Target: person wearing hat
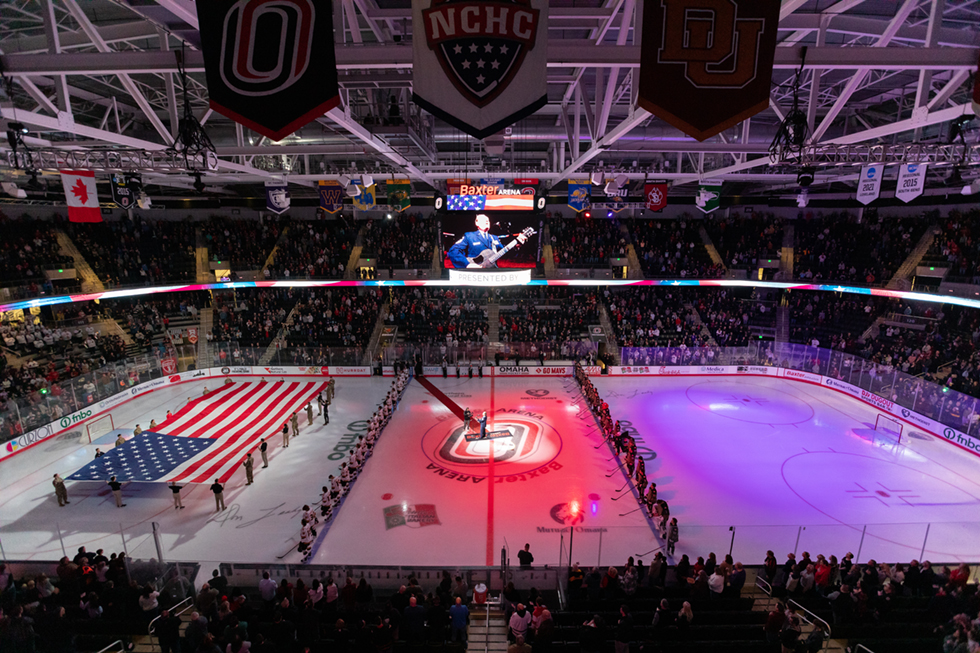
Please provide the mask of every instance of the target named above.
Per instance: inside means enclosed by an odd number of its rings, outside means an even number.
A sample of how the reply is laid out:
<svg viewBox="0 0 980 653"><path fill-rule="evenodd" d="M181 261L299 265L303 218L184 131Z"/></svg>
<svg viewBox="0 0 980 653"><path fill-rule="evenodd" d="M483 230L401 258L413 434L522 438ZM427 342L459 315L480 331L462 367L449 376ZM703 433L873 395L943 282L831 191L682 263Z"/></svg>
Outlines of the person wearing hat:
<svg viewBox="0 0 980 653"><path fill-rule="evenodd" d="M67 490L63 479L56 473L53 478L53 486L55 490L57 500L58 500L59 507L63 507L69 503Z"/></svg>

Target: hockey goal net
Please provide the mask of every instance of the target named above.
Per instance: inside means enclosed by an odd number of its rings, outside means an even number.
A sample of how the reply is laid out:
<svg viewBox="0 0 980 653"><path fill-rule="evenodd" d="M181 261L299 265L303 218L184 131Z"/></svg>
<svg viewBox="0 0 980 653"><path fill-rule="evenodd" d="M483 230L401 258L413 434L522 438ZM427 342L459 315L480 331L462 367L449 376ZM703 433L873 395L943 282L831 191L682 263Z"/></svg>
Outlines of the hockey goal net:
<svg viewBox="0 0 980 653"><path fill-rule="evenodd" d="M889 435L895 438L897 442L901 442L902 435L904 426L901 421L884 414L879 413L876 418L875 431Z"/></svg>
<svg viewBox="0 0 980 653"><path fill-rule="evenodd" d="M89 421L86 425L86 433L90 444L102 436L111 433L114 429L114 424L111 414L106 414Z"/></svg>

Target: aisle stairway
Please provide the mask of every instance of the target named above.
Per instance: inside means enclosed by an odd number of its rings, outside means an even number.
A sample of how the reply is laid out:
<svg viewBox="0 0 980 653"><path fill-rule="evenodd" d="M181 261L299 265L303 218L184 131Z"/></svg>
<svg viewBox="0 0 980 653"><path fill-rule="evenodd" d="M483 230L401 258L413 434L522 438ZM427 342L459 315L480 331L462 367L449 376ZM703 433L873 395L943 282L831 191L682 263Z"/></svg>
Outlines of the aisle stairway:
<svg viewBox="0 0 980 653"><path fill-rule="evenodd" d="M727 268L725 264L705 228L702 225L699 229L699 233L711 260L714 265L722 266L725 270L727 276Z"/></svg>
<svg viewBox="0 0 980 653"><path fill-rule="evenodd" d="M381 307L371 336L364 351L364 355L362 361L362 365L371 365L378 354L378 347L386 319L389 313L390 303L385 302Z"/></svg>
<svg viewBox="0 0 980 653"><path fill-rule="evenodd" d="M72 240L62 229L55 229L54 232L59 244L59 253L64 256L70 256L74 262L74 267L78 275L81 279L81 289L83 293L92 293L103 292L105 289L104 285L93 270Z"/></svg>
<svg viewBox="0 0 980 653"><path fill-rule="evenodd" d="M467 651L483 653L492 652L506 652L508 647L507 636L507 626L504 613L499 602L489 602L486 606L470 605L470 623L468 627L468 642Z"/></svg>
<svg viewBox="0 0 980 653"><path fill-rule="evenodd" d="M939 225L931 224L926 230L919 242L893 276L886 286L887 289L909 290L911 287L911 280L915 273L917 267L931 246L935 238Z"/></svg>
<svg viewBox="0 0 980 653"><path fill-rule="evenodd" d="M717 347L717 343L714 339L707 325L703 322L699 313L692 303L686 303L683 307L695 316L694 324L701 326L700 333L707 338L707 346Z"/></svg>
<svg viewBox="0 0 980 653"><path fill-rule="evenodd" d="M500 326L499 317L499 304L496 302L491 300L488 304L487 310L488 316L488 335L490 343L499 343Z"/></svg>
<svg viewBox="0 0 980 653"><path fill-rule="evenodd" d="M200 369L210 367L211 363L209 343L206 335L211 332L213 325L214 311L213 307L209 306L199 310L200 325L198 334L199 338L197 346L197 368Z"/></svg>
<svg viewBox="0 0 980 653"><path fill-rule="evenodd" d="M207 245L207 241L200 226L195 229L195 256L196 278L196 283L208 283L213 282L215 278L210 269L209 252Z"/></svg>
<svg viewBox="0 0 980 653"><path fill-rule="evenodd" d="M789 343L790 339L790 308L784 297L777 309L776 334L775 343Z"/></svg>
<svg viewBox="0 0 980 653"><path fill-rule="evenodd" d="M606 355L612 358L611 365L621 365L620 346L605 304L599 304L599 320L605 334L606 340Z"/></svg>
<svg viewBox="0 0 980 653"><path fill-rule="evenodd" d="M783 239L780 257L780 269L775 278L778 281L789 281L793 279L794 272L795 254L794 242L795 240L795 227L792 222L784 223Z"/></svg>

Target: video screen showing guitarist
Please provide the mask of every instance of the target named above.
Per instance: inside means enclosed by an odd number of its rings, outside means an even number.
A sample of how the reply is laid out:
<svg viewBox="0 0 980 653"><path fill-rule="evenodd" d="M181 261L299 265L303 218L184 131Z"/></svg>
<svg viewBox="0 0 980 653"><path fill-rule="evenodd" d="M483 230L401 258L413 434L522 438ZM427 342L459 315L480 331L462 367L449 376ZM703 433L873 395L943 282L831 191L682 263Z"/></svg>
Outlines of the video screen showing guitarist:
<svg viewBox="0 0 980 653"><path fill-rule="evenodd" d="M488 233L491 225L490 218L485 214L478 214L475 219L476 231L466 232L447 252L447 257L455 268L493 268L498 267L496 261L512 249L526 243L529 237L534 234L534 230L530 228L523 230L509 245L505 246L498 236Z"/></svg>

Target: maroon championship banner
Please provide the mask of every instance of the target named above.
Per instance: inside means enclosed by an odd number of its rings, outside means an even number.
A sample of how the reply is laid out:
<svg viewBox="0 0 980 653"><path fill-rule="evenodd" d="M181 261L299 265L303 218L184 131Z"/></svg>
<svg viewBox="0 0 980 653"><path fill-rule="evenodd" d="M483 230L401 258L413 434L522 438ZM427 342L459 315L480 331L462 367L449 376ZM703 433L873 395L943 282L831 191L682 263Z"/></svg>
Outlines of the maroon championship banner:
<svg viewBox="0 0 980 653"><path fill-rule="evenodd" d="M773 0L660 0L644 3L643 28L638 102L641 107L701 142L769 107L770 88L779 15L780 3Z"/></svg>
<svg viewBox="0 0 980 653"><path fill-rule="evenodd" d="M204 0L196 2L211 109L275 141L282 139L339 104L339 94L335 58L331 2L319 0Z"/></svg>
<svg viewBox="0 0 980 653"><path fill-rule="evenodd" d="M664 182L655 182L644 184L644 200L648 211L661 212L667 205L668 183Z"/></svg>

